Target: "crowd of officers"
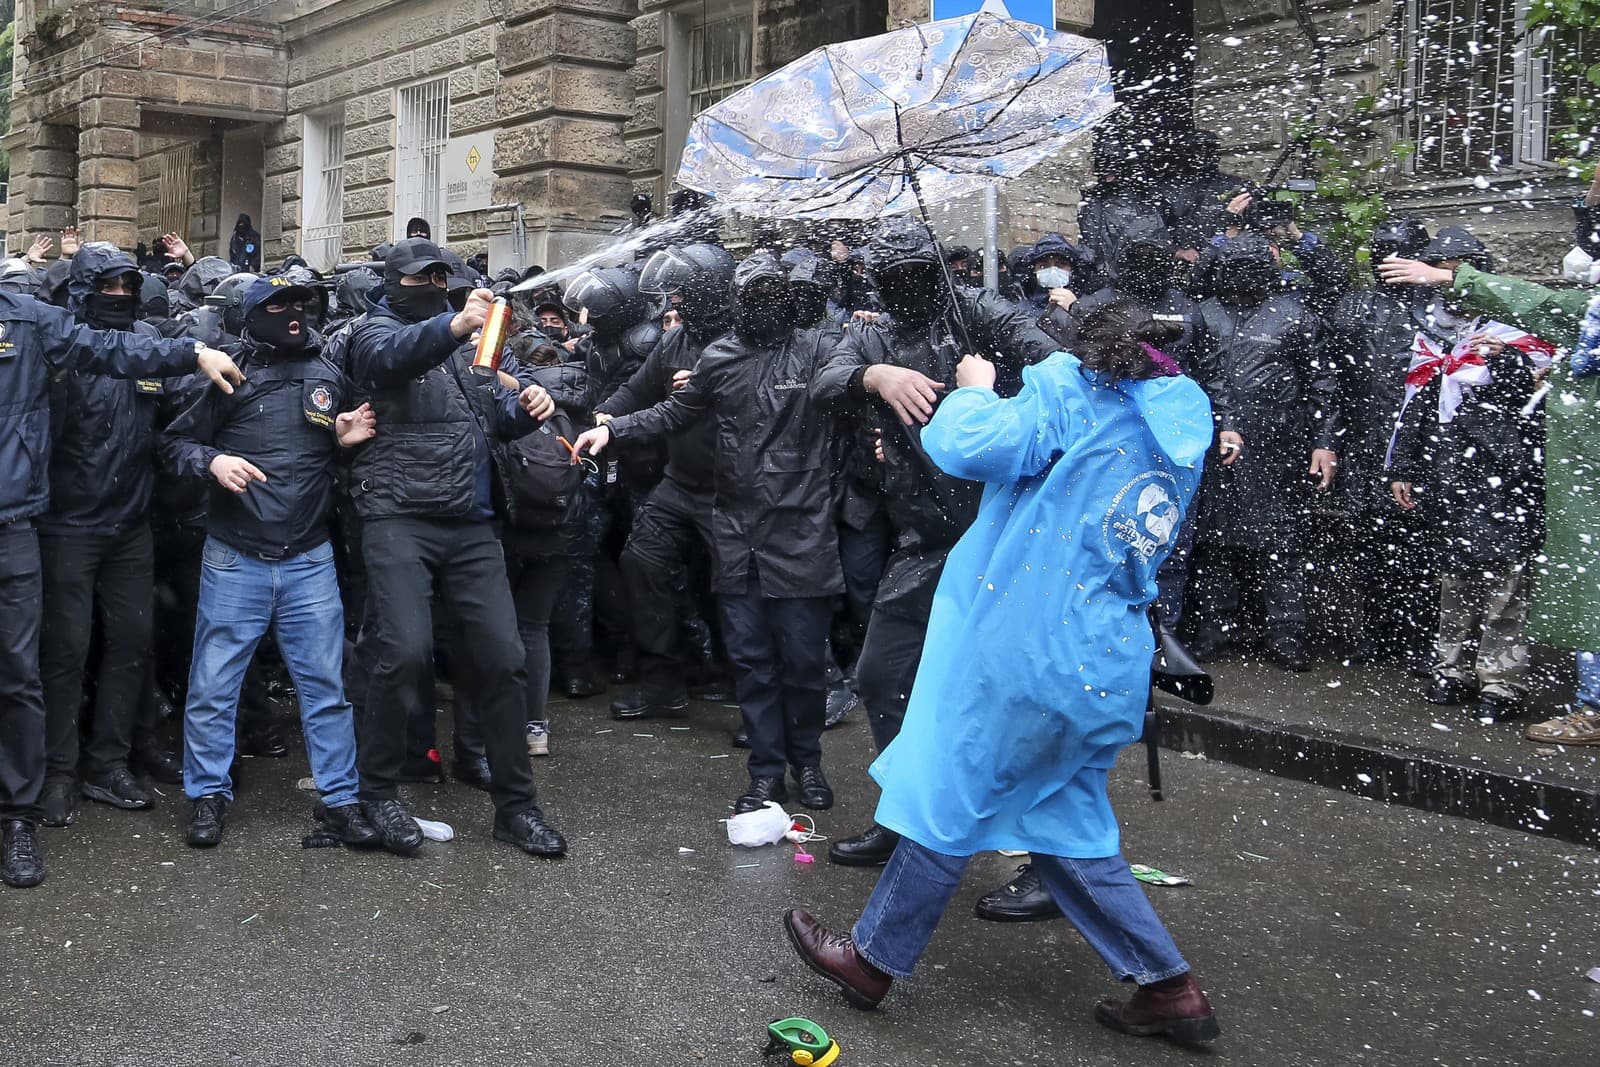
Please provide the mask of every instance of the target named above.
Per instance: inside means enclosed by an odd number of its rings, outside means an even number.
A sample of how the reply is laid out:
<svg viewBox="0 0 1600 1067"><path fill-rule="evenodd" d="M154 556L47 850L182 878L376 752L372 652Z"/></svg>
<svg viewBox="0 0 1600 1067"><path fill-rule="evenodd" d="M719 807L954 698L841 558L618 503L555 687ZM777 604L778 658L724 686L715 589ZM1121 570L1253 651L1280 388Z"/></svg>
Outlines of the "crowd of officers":
<svg viewBox="0 0 1600 1067"><path fill-rule="evenodd" d="M58 260L43 239L0 274L0 654L0 798L6 882L35 885L45 876L35 826L69 826L81 797L130 810L151 806L148 778L184 786L189 845L221 840L242 756L281 757L288 750L274 698L296 697L325 839L409 854L424 840L397 786L445 779L435 721L435 686L453 686L452 777L491 794L495 837L537 856L562 855L567 843L538 807L531 760L550 752L549 693L584 699L619 684L610 714L623 720L684 715L691 698L735 706L749 774L735 811L791 799L818 811L832 806L821 736L860 704L880 751L899 732L945 556L975 517L982 486L944 474L923 452L919 436L967 351L993 357L1002 396L1020 388L1022 368L1072 344L1083 313L1125 296L1176 328L1168 354L1210 394L1218 429L1201 501L1162 576L1161 626L1182 625L1206 658L1254 638L1285 669L1308 668L1308 584L1319 577L1313 515L1337 510L1367 535L1341 550L1363 607L1354 641L1367 657L1415 656L1452 678L1474 666L1431 662L1439 556L1421 550L1412 512L1395 505L1386 464L1415 333L1466 328L1439 290L1384 282L1353 289L1351 272L1273 193L1218 171L1216 138L1201 130L1174 160L1153 160L1111 135L1097 140L1076 243L1052 233L1006 257L999 291L981 287L981 262L906 217L755 249L739 260L717 241L713 212L687 195L673 205L687 221L629 263L575 271L489 270L436 245L421 218L369 262L325 280L295 257L260 275L258 238L242 218L228 260L194 257L177 235L163 235L146 262L66 233ZM1466 231L1392 219L1378 229L1371 256L1487 265L1488 251ZM1451 540L1505 561L1525 551L1537 508L1465 507ZM473 342L497 294L510 296L515 325L497 373L476 373ZM835 863L886 863L896 836L876 825L831 847ZM985 901L993 918L1038 917L1053 906L1023 879ZM1484 693L1520 699L1518 663L1480 679ZM1484 579L1462 611L1507 604L1504 586ZM1404 461L1426 461L1420 431ZM1532 474L1499 484L1514 496Z"/></svg>

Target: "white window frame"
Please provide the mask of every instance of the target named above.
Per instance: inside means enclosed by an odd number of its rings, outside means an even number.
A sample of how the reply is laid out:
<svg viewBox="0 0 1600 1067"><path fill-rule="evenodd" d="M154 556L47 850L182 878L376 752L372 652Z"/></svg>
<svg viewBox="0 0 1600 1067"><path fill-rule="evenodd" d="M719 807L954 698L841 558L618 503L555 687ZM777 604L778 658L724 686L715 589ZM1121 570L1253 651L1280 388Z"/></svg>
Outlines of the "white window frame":
<svg viewBox="0 0 1600 1067"><path fill-rule="evenodd" d="M669 185L677 171L690 126L696 112L693 102L697 94L696 84L704 80L695 77L701 58L693 52L700 31L705 27L735 19L747 20L749 28L749 54L747 58L747 74L743 81L724 79L719 82L723 89L720 99L753 80L755 65L755 38L759 20L756 0L733 0L729 2L693 3L669 14L667 43L667 113L665 119L666 151L664 160L666 180ZM710 99L703 85L699 92L702 99Z"/></svg>
<svg viewBox="0 0 1600 1067"><path fill-rule="evenodd" d="M396 89L396 158L394 240L405 238L404 226L410 217L422 217L429 222L435 240L441 243L447 231L446 186L444 175L445 155L450 137L448 77L439 77Z"/></svg>
<svg viewBox="0 0 1600 1067"><path fill-rule="evenodd" d="M301 236L301 254L313 268L330 272L343 256L343 192L345 167L344 152L345 116L341 110L307 114L302 137L302 199L304 206Z"/></svg>
<svg viewBox="0 0 1600 1067"><path fill-rule="evenodd" d="M1493 126L1475 133L1491 137L1490 151L1500 144L1495 172L1550 165L1553 161L1549 145L1553 106L1550 64L1540 49L1540 36L1526 33L1530 0L1502 0L1515 5L1511 34L1499 37L1511 53L1498 61L1510 60L1510 68L1502 77L1511 90L1509 100L1500 95L1493 103ZM1464 163L1442 166L1430 163L1447 151L1436 143L1424 146L1423 137L1433 131L1421 128L1423 94L1440 96L1421 80L1427 73L1422 63L1429 43L1423 36L1422 17L1431 0L1406 0L1402 42L1405 111L1400 135L1417 149L1408 166L1415 177L1445 180L1480 176L1479 167L1468 158ZM1460 41L1474 41L1487 36L1485 26L1460 28L1453 36ZM1475 122L1489 112L1481 107L1474 115ZM1462 63L1459 78L1471 77ZM1455 60L1446 67L1447 76L1454 73ZM1454 8L1454 0L1433 0L1437 3L1450 3Z"/></svg>

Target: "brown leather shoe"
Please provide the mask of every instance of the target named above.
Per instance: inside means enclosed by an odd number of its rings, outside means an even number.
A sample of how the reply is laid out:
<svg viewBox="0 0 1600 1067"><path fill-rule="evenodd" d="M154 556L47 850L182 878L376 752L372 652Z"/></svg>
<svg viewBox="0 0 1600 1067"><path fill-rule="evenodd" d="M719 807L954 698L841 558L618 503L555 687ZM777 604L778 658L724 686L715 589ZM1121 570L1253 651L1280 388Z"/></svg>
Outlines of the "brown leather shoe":
<svg viewBox="0 0 1600 1067"><path fill-rule="evenodd" d="M1180 978L1150 986L1143 986L1126 1002L1107 1000L1099 1002L1093 1010L1096 1020L1117 1031L1134 1036L1164 1036L1183 1043L1209 1042L1218 1038L1221 1031L1210 1002L1190 973Z"/></svg>
<svg viewBox="0 0 1600 1067"><path fill-rule="evenodd" d="M851 1006L864 1011L873 1010L888 992L893 979L860 956L849 936L828 930L807 912L798 909L786 912L784 918L785 929L796 951L812 970L839 986L845 999Z"/></svg>

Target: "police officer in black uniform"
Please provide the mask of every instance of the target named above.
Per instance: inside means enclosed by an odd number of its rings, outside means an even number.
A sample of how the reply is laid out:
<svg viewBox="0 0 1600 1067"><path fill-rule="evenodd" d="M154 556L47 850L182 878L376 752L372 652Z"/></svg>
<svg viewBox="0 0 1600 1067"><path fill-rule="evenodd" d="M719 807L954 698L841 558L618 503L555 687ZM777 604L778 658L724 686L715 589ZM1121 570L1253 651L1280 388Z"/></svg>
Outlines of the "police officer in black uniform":
<svg viewBox="0 0 1600 1067"><path fill-rule="evenodd" d="M42 883L46 872L35 829L45 772L45 713L38 664L41 599L40 555L33 520L47 509L50 496L48 470L50 449L48 383L51 368L68 368L135 378L181 375L199 368L225 389L242 379L229 356L188 341L154 340L123 332L98 330L74 321L69 313L28 297L0 291L0 438L0 737L7 739L0 747L0 881L20 888Z"/></svg>
<svg viewBox="0 0 1600 1067"><path fill-rule="evenodd" d="M834 794L823 773L821 737L824 725L826 645L834 598L844 591L831 507L830 422L810 399L810 382L832 342L815 331L797 332L787 270L769 251L751 255L736 270L730 296L732 332L706 346L688 383L654 408L619 417L579 438L578 449L598 453L612 440L649 439L708 421L714 429L711 530L715 572L713 581L750 744L749 786L736 802L737 813L759 810L767 801L786 801L785 766L794 772L802 805L819 810L831 807Z"/></svg>
<svg viewBox="0 0 1600 1067"><path fill-rule="evenodd" d="M447 268L437 246L424 238L406 238L387 253L382 296L349 336L345 368L359 398L372 403L379 434L355 456L350 474L354 505L363 518L362 545L369 591L365 625L375 627L377 654L362 715L360 759L363 801L388 850L407 855L421 846L421 832L395 795L405 758L406 725L416 718L421 682L434 660L430 597L437 586L473 659L473 669L459 680L475 687L476 708L490 766L495 836L537 856L563 855L566 839L546 822L538 805L524 732L525 653L518 632L502 549L493 529L491 438L510 439L538 425L494 377L473 375L450 362L462 342L483 325L493 297L487 290L475 290L460 313L447 308ZM525 394L546 417L554 407L544 390L532 386Z"/></svg>
<svg viewBox="0 0 1600 1067"><path fill-rule="evenodd" d="M683 714L688 704L681 606L686 595L688 566L697 551L710 551L714 476L715 426L706 419L667 439L668 459L662 479L637 510L621 563L636 616L635 637L639 650L640 686L612 702L611 713L619 720ZM696 244L659 250L647 263L640 282L649 294L675 298L684 326L667 332L636 373L596 407L597 420L603 423L663 403L697 366L705 349L730 328L729 296L735 265L732 255L718 245Z"/></svg>

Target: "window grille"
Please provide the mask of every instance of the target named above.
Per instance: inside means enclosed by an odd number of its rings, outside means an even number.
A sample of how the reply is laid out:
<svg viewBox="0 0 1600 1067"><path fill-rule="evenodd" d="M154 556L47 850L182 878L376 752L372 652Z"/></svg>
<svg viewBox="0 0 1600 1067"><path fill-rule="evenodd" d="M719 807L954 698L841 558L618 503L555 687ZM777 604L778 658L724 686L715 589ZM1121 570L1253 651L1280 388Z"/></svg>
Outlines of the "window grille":
<svg viewBox="0 0 1600 1067"><path fill-rule="evenodd" d="M449 137L448 82L443 78L400 90L397 120L397 162L395 234L397 239L404 237L404 225L410 217L426 218L435 236L441 236L446 232L445 185L443 178L444 155Z"/></svg>
<svg viewBox="0 0 1600 1067"><path fill-rule="evenodd" d="M689 34L689 111L693 115L718 102L750 83L752 78L753 36L752 20L749 15L737 15L693 25Z"/></svg>
<svg viewBox="0 0 1600 1067"><path fill-rule="evenodd" d="M305 228L302 254L315 269L329 272L340 261L343 245L344 122L338 117L312 118L307 123L304 184L306 203Z"/></svg>

